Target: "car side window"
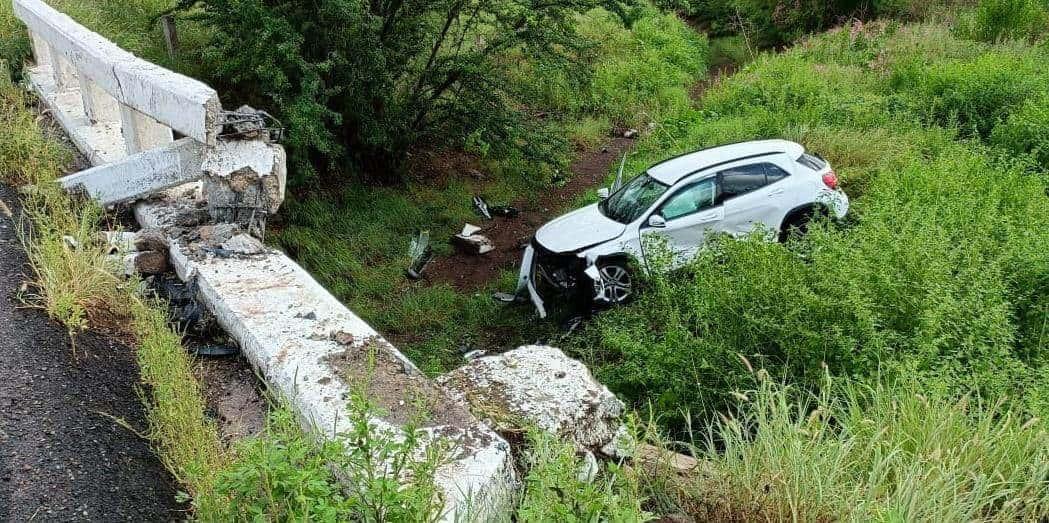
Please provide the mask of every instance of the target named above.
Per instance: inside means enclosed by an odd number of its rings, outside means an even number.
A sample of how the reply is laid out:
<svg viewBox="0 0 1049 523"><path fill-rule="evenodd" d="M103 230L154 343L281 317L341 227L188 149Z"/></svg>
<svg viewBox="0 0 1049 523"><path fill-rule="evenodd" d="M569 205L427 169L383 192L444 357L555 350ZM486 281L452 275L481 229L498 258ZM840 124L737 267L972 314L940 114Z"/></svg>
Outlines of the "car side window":
<svg viewBox="0 0 1049 523"><path fill-rule="evenodd" d="M731 168L720 172L719 177L721 180L721 200L729 199L738 196L751 192L765 186L767 182L764 164L750 164Z"/></svg>
<svg viewBox="0 0 1049 523"><path fill-rule="evenodd" d="M690 185L682 189L668 199L661 205L659 213L667 220L683 217L715 205L716 201L716 179L710 178Z"/></svg>
<svg viewBox="0 0 1049 523"><path fill-rule="evenodd" d="M764 163L763 165L765 170L768 184L771 184L786 178L790 175L787 172L775 164L769 163Z"/></svg>

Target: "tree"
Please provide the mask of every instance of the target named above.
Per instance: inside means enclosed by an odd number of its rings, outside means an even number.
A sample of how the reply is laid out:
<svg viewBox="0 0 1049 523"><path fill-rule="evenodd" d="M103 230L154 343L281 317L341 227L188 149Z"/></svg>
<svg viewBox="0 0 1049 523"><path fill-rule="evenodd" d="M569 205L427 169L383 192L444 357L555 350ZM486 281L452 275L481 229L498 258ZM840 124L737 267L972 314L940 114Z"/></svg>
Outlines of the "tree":
<svg viewBox="0 0 1049 523"><path fill-rule="evenodd" d="M600 6L622 14L629 0L183 0L180 7L209 28L212 34L202 56L211 80L226 92L276 113L288 127L287 143L297 166L307 172L323 172L347 158L376 180L391 181L400 178L407 154L416 147L459 146L472 139L497 152L515 150L538 159L550 158L551 148L564 141L544 134L537 120L528 116L517 89L505 74L516 60L576 61L589 44L575 32L577 15Z"/></svg>

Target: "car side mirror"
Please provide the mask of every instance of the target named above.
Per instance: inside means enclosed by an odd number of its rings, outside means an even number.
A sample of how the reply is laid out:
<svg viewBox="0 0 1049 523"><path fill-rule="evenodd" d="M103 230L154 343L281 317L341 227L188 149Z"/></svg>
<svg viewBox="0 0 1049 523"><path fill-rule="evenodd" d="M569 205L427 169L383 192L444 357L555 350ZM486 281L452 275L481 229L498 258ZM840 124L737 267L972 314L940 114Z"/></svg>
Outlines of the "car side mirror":
<svg viewBox="0 0 1049 523"><path fill-rule="evenodd" d="M666 219L662 216L658 214L654 214L649 217L648 222L648 227L659 228L665 228L667 224Z"/></svg>
<svg viewBox="0 0 1049 523"><path fill-rule="evenodd" d="M610 192L609 188L605 187L597 189L597 193L598 197L603 200L608 198L610 196Z"/></svg>

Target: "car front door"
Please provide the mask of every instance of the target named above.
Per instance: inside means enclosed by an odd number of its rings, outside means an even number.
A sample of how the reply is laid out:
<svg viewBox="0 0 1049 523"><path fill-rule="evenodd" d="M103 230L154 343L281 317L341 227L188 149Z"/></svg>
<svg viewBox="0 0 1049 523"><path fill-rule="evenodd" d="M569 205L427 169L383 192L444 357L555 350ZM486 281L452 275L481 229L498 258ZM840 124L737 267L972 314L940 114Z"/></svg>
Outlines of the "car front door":
<svg viewBox="0 0 1049 523"><path fill-rule="evenodd" d="M722 231L738 236L747 235L760 224L766 225L774 230L780 223L769 223L782 206L783 192L782 187L769 186L765 163L755 163L728 168L718 173L720 187L719 201L723 202L724 212Z"/></svg>
<svg viewBox="0 0 1049 523"><path fill-rule="evenodd" d="M724 214L724 209L717 201L717 178L711 177L706 179L687 183L677 189L660 203L652 214L659 217L664 223L660 226L652 226L650 221L641 225L642 244L647 259L651 257L648 249L659 248L659 244L665 242L666 246L673 255L673 265L679 265L691 259L702 245L707 234L719 230Z"/></svg>

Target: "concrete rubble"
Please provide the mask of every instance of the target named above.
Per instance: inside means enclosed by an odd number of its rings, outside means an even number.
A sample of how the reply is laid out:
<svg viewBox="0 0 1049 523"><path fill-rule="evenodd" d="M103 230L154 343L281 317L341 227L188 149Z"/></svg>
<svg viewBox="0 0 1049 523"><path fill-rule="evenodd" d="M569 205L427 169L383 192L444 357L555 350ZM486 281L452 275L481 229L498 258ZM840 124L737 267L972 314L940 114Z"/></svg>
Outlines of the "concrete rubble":
<svg viewBox="0 0 1049 523"><path fill-rule="evenodd" d="M500 433L517 433L533 425L572 442L580 453L595 452L607 455L621 454L616 448L625 432L621 418L625 405L603 385L596 381L584 364L567 356L559 349L547 346L524 346L502 354L478 358L435 380L476 415L487 422Z"/></svg>

